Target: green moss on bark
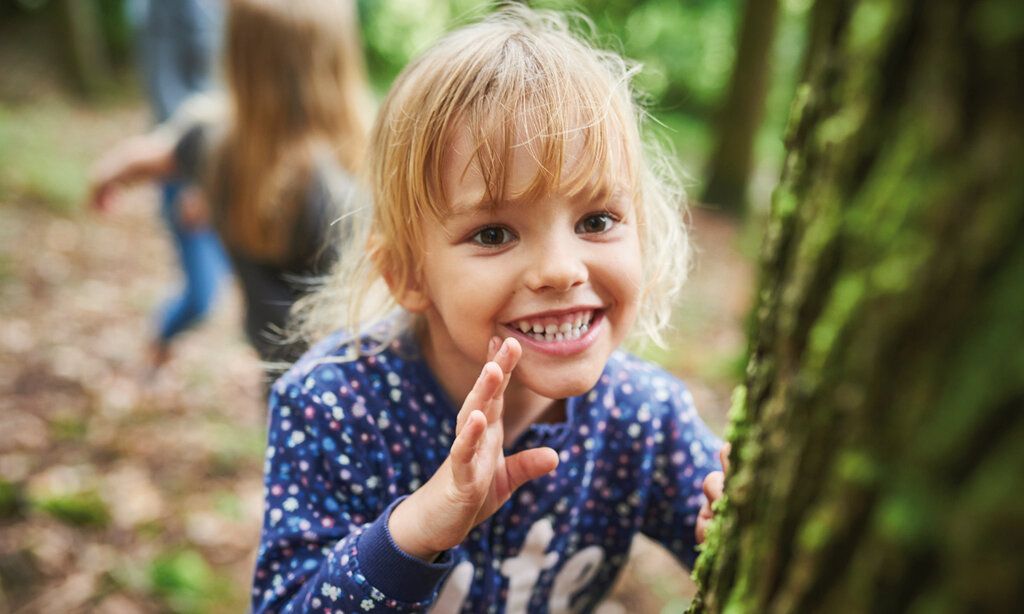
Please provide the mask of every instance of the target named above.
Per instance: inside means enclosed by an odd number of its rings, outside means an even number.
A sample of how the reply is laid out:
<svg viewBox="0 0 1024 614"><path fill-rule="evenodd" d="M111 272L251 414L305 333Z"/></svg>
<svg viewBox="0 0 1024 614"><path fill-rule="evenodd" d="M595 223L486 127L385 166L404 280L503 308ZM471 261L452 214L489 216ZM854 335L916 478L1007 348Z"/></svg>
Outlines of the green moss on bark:
<svg viewBox="0 0 1024 614"><path fill-rule="evenodd" d="M807 84L798 91L786 137L790 150L766 235L747 380L733 405L733 470L727 481L726 500L694 575L702 589L691 612L919 612L1008 611L1024 601L1024 534L1018 520L1024 513L1019 477L1024 474L1024 372L1024 188L1019 167L1024 155L1024 88L1017 73L1024 62L1024 21L1019 3L954 1L937 5L919 0L821 0L816 4Z"/></svg>

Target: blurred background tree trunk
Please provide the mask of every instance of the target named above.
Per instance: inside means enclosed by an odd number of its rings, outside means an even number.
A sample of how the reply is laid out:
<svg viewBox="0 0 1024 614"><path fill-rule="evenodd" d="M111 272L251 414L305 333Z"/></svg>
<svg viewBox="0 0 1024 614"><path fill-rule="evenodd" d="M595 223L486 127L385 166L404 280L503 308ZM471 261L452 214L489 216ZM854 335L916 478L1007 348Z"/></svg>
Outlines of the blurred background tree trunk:
<svg viewBox="0 0 1024 614"><path fill-rule="evenodd" d="M762 276L746 384L736 395L732 416L733 470L727 481L727 499L695 574L702 588L692 612L929 612L1010 612L1024 604L1024 383L1024 85L1024 5L1016 0L928 2L924 0L819 0L814 10L808 82L798 90L786 138L789 151L781 185L775 194L762 257Z"/></svg>
<svg viewBox="0 0 1024 614"><path fill-rule="evenodd" d="M752 166L754 143L762 119L770 71L770 59L778 18L778 0L747 0L744 6L739 34L737 55L726 96L718 111L715 136L716 142L705 176L706 180L702 202L719 206L733 213L741 214L745 208L747 188Z"/></svg>
<svg viewBox="0 0 1024 614"><path fill-rule="evenodd" d="M58 5L59 31L66 34L67 55L71 70L77 85L84 94L94 96L110 86L114 76L102 27L98 4L92 0L59 0Z"/></svg>

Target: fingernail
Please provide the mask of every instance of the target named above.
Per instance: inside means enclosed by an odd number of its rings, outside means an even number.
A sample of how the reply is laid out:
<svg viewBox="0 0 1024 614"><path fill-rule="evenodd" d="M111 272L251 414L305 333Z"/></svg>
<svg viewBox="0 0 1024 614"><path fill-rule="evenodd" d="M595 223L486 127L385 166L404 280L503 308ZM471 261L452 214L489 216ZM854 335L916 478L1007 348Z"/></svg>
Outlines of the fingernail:
<svg viewBox="0 0 1024 614"><path fill-rule="evenodd" d="M488 349L488 354L491 355L496 351L496 344L499 340L495 337L493 337L489 340Z"/></svg>
<svg viewBox="0 0 1024 614"><path fill-rule="evenodd" d="M506 342L502 343L500 351L499 350L498 355L504 357L508 352L508 344L509 343Z"/></svg>

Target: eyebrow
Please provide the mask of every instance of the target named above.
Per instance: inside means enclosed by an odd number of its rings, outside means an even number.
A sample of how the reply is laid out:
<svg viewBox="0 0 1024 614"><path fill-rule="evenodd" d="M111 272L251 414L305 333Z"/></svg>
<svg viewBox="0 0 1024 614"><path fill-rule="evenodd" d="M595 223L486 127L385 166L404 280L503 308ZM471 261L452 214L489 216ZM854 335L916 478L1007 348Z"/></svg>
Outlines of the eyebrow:
<svg viewBox="0 0 1024 614"><path fill-rule="evenodd" d="M495 201L483 196L479 200L460 202L450 207L446 217L451 218L460 218L475 214L483 211L492 213L503 208L520 205L526 199L507 199ZM623 185L615 185L611 187L606 183L602 183L601 185L585 187L569 198L574 201L583 198L593 202L608 202L625 196L629 191Z"/></svg>
<svg viewBox="0 0 1024 614"><path fill-rule="evenodd" d="M493 212L499 209L509 206L514 205L515 201L506 201L496 202L486 198L475 201L468 201L456 204L450 207L446 217L451 218L457 218L464 217L478 213L482 211Z"/></svg>

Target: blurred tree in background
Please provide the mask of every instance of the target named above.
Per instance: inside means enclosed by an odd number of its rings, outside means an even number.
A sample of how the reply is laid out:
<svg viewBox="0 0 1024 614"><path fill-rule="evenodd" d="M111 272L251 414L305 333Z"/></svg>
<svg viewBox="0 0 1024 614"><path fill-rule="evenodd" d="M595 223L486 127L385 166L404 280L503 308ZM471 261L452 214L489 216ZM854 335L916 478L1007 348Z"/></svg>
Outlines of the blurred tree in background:
<svg viewBox="0 0 1024 614"><path fill-rule="evenodd" d="M115 81L115 68L123 66L131 55L131 32L127 17L125 0L0 0L0 14L4 19L33 18L46 22L52 40L59 41L61 56L70 77L79 91L87 96L96 96L109 90Z"/></svg>
<svg viewBox="0 0 1024 614"><path fill-rule="evenodd" d="M718 205L733 213L741 213L745 207L746 196L753 158L753 143L761 123L769 75L769 61L776 31L778 8L778 0L748 0L745 5L737 46L738 52L727 93L720 106L716 119L716 143L707 170L702 200L706 203Z"/></svg>

